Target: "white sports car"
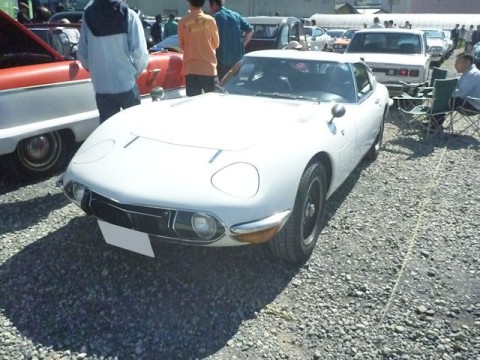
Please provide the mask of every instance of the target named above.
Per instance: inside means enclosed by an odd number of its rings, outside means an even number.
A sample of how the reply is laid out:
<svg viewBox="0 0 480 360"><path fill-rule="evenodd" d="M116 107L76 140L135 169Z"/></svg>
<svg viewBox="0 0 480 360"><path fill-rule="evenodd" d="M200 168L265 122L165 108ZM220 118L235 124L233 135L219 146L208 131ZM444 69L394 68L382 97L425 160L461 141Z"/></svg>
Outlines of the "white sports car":
<svg viewBox="0 0 480 360"><path fill-rule="evenodd" d="M152 242L163 241L205 246L227 246L267 243L275 255L292 262L306 261L312 252L322 227L326 200L344 181L363 158L376 159L381 145L385 117L391 104L386 87L377 82L366 64L342 54L288 50L265 50L246 54L242 60L224 79L218 92L148 103L122 111L98 127L82 145L59 180L67 197L90 215L95 216L107 243L154 257Z"/></svg>

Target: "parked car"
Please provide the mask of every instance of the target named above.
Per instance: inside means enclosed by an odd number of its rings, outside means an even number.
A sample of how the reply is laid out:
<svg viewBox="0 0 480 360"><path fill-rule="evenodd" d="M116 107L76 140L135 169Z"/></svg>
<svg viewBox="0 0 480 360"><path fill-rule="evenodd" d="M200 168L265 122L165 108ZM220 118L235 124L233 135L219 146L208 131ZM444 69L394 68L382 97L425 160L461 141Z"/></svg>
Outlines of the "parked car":
<svg viewBox="0 0 480 360"><path fill-rule="evenodd" d="M209 93L194 97L154 102L128 109L114 116L97 128L81 146L58 183L71 201L96 218L107 243L150 256L155 256L151 243L164 241L201 246L231 246L268 243L274 255L292 262L304 262L313 251L322 227L326 201L351 173L362 159L375 160L379 154L386 115L391 104L386 87L376 81L368 66L358 58L328 52L282 50L265 50L248 53L222 81L218 93ZM215 108L208 116L194 117L190 115Z"/></svg>
<svg viewBox="0 0 480 360"><path fill-rule="evenodd" d="M386 85L389 90L391 96L396 96L402 94L402 82L419 83L425 82L428 76L431 59L427 49L426 37L424 31L413 29L381 28L359 29L354 35L349 45L344 54L351 54L363 59L370 66L378 81Z"/></svg>
<svg viewBox="0 0 480 360"><path fill-rule="evenodd" d="M330 38L330 39L327 43L327 51L333 51L333 45L336 40L342 37L346 30L344 29L328 29L327 31L326 29L326 33Z"/></svg>
<svg viewBox="0 0 480 360"><path fill-rule="evenodd" d="M28 29L44 41L59 53L65 59L69 58L73 60L76 56L76 52L78 49L78 45L80 33L78 25L64 24L60 26L55 26L40 24L24 24Z"/></svg>
<svg viewBox="0 0 480 360"><path fill-rule="evenodd" d="M88 72L70 55L64 56L50 46L38 36L4 12L0 11L0 100L1 117L0 136L0 156L6 156L23 172L31 176L44 175L65 167L75 143L83 141L99 124L94 92ZM146 98L153 88L160 86L169 89L183 86L184 82L182 54L171 52L151 54L148 68L138 78L137 83L141 94ZM43 28L55 35L57 26L50 24L37 24L35 28Z"/></svg>
<svg viewBox="0 0 480 360"><path fill-rule="evenodd" d="M245 49L247 53L251 51L269 49L283 49L288 45L290 41L297 41L303 46L304 50L308 50L308 45L303 23L298 18L292 17L258 16L248 17L245 19L254 27L254 33L251 40L247 45Z"/></svg>
<svg viewBox="0 0 480 360"><path fill-rule="evenodd" d="M84 11L62 11L54 14L50 17L49 22L50 23L59 23L60 20L64 18L68 19L71 23L76 24L80 23L84 13Z"/></svg>
<svg viewBox="0 0 480 360"><path fill-rule="evenodd" d="M445 37L444 31L437 29L422 29L426 36L428 51L431 56L431 60L432 64L439 65L448 57L448 41Z"/></svg>
<svg viewBox="0 0 480 360"><path fill-rule="evenodd" d="M320 28L316 26L304 26L305 31L307 40L308 46L310 50L319 50L326 51L329 43L332 39L326 32L325 30Z"/></svg>
<svg viewBox="0 0 480 360"><path fill-rule="evenodd" d="M149 49L150 52L162 51L166 51L171 50L169 51L183 52L179 44L178 34L173 35L169 36L156 44Z"/></svg>
<svg viewBox="0 0 480 360"><path fill-rule="evenodd" d="M448 52L449 56L455 49L454 48L453 40L451 38L451 34L450 30L442 30L445 39L448 47Z"/></svg>
<svg viewBox="0 0 480 360"><path fill-rule="evenodd" d="M332 47L334 52L343 53L346 49L350 43L351 40L354 34L359 29L347 29L341 37L336 39L333 43Z"/></svg>

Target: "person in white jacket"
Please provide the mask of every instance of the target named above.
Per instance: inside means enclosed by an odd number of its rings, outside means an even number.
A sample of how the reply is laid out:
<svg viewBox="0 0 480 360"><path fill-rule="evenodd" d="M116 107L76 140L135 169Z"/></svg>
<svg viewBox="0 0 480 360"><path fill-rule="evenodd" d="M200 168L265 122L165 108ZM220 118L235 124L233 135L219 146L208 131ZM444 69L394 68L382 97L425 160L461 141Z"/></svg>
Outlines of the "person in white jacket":
<svg viewBox="0 0 480 360"><path fill-rule="evenodd" d="M121 0L94 0L93 4L86 8L82 21L77 57L90 73L96 96L96 101L100 116L101 123L121 110L141 103L140 96L136 82L137 78L148 65L148 51L143 28L140 18L134 10L129 9L126 3Z"/></svg>

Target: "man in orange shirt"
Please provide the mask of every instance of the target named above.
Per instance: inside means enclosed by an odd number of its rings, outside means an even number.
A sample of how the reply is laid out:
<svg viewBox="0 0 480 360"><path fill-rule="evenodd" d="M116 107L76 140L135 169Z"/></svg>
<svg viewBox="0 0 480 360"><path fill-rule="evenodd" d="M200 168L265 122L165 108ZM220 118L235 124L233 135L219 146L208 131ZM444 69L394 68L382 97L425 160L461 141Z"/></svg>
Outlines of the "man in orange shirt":
<svg viewBox="0 0 480 360"><path fill-rule="evenodd" d="M186 92L187 96L192 96L199 95L203 92L212 92L218 83L216 51L219 45L219 37L217 25L213 17L204 13L202 10L205 0L188 0L190 12L180 20L178 24L178 32L179 44L184 53L183 58L186 77Z"/></svg>

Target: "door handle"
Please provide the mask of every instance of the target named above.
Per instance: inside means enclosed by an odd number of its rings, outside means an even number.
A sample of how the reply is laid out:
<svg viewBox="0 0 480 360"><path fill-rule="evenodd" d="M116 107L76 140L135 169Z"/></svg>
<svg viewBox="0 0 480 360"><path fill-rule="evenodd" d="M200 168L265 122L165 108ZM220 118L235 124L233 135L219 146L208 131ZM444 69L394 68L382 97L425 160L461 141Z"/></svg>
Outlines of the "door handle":
<svg viewBox="0 0 480 360"><path fill-rule="evenodd" d="M157 68L156 69L148 70L148 75L149 73L148 80L148 86L153 86L153 84L156 78L161 71L161 69Z"/></svg>

